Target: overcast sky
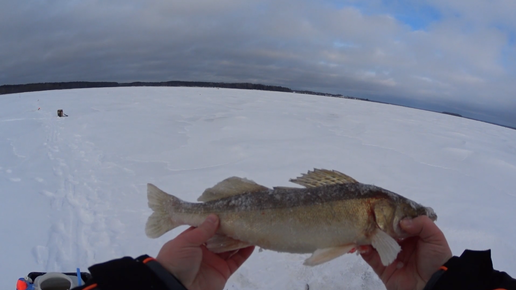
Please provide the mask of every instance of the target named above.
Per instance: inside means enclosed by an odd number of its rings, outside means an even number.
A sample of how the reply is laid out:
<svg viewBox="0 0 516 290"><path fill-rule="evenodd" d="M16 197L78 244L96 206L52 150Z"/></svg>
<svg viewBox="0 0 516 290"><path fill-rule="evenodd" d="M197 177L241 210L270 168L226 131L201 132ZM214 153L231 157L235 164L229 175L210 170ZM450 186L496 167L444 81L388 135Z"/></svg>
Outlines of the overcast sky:
<svg viewBox="0 0 516 290"><path fill-rule="evenodd" d="M251 82L346 95L452 112L516 127L516 0L439 0L389 1L275 0L271 1L203 0L176 1L172 0L1 0L0 5L0 85L39 82L88 81L162 81L173 80L239 82Z"/></svg>

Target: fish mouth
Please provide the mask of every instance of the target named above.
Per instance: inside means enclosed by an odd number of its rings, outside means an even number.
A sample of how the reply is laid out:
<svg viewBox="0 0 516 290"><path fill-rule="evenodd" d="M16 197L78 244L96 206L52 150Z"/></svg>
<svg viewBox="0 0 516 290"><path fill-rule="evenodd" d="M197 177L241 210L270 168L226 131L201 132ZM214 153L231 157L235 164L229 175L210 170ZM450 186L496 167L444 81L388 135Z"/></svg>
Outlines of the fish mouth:
<svg viewBox="0 0 516 290"><path fill-rule="evenodd" d="M436 221L437 220L437 216L434 210L430 207L425 207L426 214L432 221Z"/></svg>

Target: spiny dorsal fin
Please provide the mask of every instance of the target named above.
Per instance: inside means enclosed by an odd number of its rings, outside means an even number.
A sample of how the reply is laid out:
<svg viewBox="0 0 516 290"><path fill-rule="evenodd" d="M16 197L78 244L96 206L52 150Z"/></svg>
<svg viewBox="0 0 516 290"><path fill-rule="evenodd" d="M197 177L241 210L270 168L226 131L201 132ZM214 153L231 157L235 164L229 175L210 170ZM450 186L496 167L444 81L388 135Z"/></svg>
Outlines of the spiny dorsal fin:
<svg viewBox="0 0 516 290"><path fill-rule="evenodd" d="M327 185L341 184L348 183L358 183L356 180L347 175L340 172L333 170L319 169L315 169L312 171L310 171L306 174L302 174L302 176L295 179L290 179L290 183L291 182L304 186L308 188L313 187L317 187Z"/></svg>
<svg viewBox="0 0 516 290"><path fill-rule="evenodd" d="M298 190L301 188L297 187L292 187L280 186L276 186L272 188L275 190Z"/></svg>
<svg viewBox="0 0 516 290"><path fill-rule="evenodd" d="M213 187L206 189L203 193L197 200L200 201L205 202L245 193L260 192L268 189L267 187L260 185L251 180L245 178L235 177L230 177L220 182Z"/></svg>

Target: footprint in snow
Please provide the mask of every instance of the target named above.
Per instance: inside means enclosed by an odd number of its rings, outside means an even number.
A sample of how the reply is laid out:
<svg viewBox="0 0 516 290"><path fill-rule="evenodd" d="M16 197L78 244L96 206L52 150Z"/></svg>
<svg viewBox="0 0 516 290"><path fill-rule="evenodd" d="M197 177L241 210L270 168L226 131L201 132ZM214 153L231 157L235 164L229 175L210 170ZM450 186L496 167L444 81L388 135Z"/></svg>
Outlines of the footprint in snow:
<svg viewBox="0 0 516 290"><path fill-rule="evenodd" d="M52 192L46 190L42 190L40 193L48 197L55 197L56 195Z"/></svg>
<svg viewBox="0 0 516 290"><path fill-rule="evenodd" d="M32 254L35 260L38 265L42 265L47 259L48 261L49 252L48 247L37 245L32 250Z"/></svg>

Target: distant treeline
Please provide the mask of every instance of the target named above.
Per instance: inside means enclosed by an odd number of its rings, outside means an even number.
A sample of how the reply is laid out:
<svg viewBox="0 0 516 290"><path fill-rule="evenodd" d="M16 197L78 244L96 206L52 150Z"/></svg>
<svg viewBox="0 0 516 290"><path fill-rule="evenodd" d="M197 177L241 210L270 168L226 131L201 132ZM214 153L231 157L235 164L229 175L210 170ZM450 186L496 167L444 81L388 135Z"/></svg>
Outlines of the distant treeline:
<svg viewBox="0 0 516 290"><path fill-rule="evenodd" d="M290 89L285 87L246 83L232 83L210 82L173 81L168 81L164 82L133 82L129 83L107 82L64 82L42 83L38 83L14 85L4 85L0 86L0 94L7 94L29 92L51 90L75 89L84 88L116 87L139 87L143 86L166 87L207 87L228 88L254 90L274 91L285 92L294 92Z"/></svg>
<svg viewBox="0 0 516 290"><path fill-rule="evenodd" d="M516 127L509 126L487 121L483 120L481 120L464 116L461 115L456 113L444 111L440 113L444 114L449 115L462 118L478 121L495 125L500 126L511 129L516 130Z"/></svg>
<svg viewBox="0 0 516 290"><path fill-rule="evenodd" d="M128 83L108 82L96 82L77 81L73 82L63 82L37 83L13 85L4 85L0 86L0 94L6 94L30 92L38 91L70 89L93 88L118 87L140 87L144 86L163 87L201 87L224 88L272 91L297 93L332 97L336 97L369 101L368 99L357 98L346 96L339 94L324 93L305 90L293 90L287 87L248 83L234 83L212 82L178 81L152 82L132 82Z"/></svg>
<svg viewBox="0 0 516 290"><path fill-rule="evenodd" d="M320 96L337 97L344 97L343 95L339 94L323 93L310 91L304 90L301 91L297 90L293 91L293 92L301 94L317 95ZM348 96L347 98L349 98Z"/></svg>
<svg viewBox="0 0 516 290"><path fill-rule="evenodd" d="M11 85L4 85L0 86L0 95L7 94L30 92L38 91L71 89L92 88L119 87L141 87L145 86L162 87L200 87L225 88L271 91L286 92L332 97L352 99L367 101L372 101L368 99L345 96L338 94L324 93L305 90L293 90L287 87L248 83L234 83L212 82L178 81L152 82L132 82L128 83L108 82L98 82L77 81L73 82L60 82L38 83Z"/></svg>
<svg viewBox="0 0 516 290"><path fill-rule="evenodd" d="M459 117L464 117L461 115L456 113L444 111L441 113L454 116Z"/></svg>

